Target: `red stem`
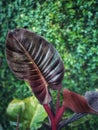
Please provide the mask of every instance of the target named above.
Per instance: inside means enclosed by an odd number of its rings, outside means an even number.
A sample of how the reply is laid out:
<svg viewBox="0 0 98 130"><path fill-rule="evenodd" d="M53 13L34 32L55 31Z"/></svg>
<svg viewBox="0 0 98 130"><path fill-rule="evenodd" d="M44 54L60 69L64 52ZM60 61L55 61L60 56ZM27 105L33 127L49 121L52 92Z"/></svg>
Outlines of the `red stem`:
<svg viewBox="0 0 98 130"><path fill-rule="evenodd" d="M49 106L47 105L49 104L43 104L43 106L47 113L50 119L51 123L52 130L57 130L55 121L55 117L53 115Z"/></svg>
<svg viewBox="0 0 98 130"><path fill-rule="evenodd" d="M62 105L61 109L60 107L57 113L56 114L55 120L56 126L58 124L62 117L66 109L64 105Z"/></svg>

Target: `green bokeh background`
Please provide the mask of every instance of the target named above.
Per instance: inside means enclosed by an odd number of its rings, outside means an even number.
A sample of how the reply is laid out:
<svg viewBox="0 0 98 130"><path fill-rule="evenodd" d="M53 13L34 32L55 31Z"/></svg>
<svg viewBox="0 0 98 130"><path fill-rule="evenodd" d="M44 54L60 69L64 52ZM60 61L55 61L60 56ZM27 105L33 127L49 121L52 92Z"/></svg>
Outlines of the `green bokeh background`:
<svg viewBox="0 0 98 130"><path fill-rule="evenodd" d="M1 0L0 3L0 127L6 130L14 130L9 121L6 114L6 109L10 101L15 98L23 99L32 95L32 94L23 81L18 80L12 73L9 69L6 59L5 52L5 43L7 32L12 29L19 28L26 28L35 32L40 35L44 37L53 44L60 54L63 60L65 67L66 71L64 77L64 79L62 83L64 88L67 88L80 94L84 94L86 90L87 91L98 90L98 0L91 0L87 1L81 0L69 0L71 1L65 0ZM68 126L67 130L97 130L98 126L98 116L88 116L79 121L72 124ZM68 113L64 115L67 117L71 114Z"/></svg>

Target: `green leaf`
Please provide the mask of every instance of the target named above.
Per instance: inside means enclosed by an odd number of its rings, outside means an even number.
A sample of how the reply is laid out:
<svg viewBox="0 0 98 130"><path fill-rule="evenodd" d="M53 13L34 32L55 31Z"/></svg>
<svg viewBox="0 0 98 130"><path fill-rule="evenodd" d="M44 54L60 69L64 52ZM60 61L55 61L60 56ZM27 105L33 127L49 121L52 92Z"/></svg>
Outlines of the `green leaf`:
<svg viewBox="0 0 98 130"><path fill-rule="evenodd" d="M12 100L8 106L7 111L7 113L11 120L14 121L16 120L17 122L17 117L18 115L23 116L21 114L24 112L25 108L25 103L21 100L17 99L13 99L15 100Z"/></svg>
<svg viewBox="0 0 98 130"><path fill-rule="evenodd" d="M31 122L30 127L32 130L35 130L41 127L42 123L47 116L47 114L43 108L43 106L42 106L39 104L38 104L36 109L35 112L35 113L33 117Z"/></svg>
<svg viewBox="0 0 98 130"><path fill-rule="evenodd" d="M39 104L37 98L36 100L35 96L34 96L24 99L25 107L24 113L23 120L25 120L29 121L30 124L32 118L33 117L38 104Z"/></svg>
<svg viewBox="0 0 98 130"><path fill-rule="evenodd" d="M13 123L17 122L17 116L19 116L19 123L21 122L22 125L21 128L25 128L23 127L28 128L37 129L41 127L43 121L47 116L47 115L42 105L40 104L39 103L35 96L31 96L33 97L25 98L24 100L20 100L16 99L12 100L10 104L9 104L7 109L7 113L9 117L10 121L15 122Z"/></svg>

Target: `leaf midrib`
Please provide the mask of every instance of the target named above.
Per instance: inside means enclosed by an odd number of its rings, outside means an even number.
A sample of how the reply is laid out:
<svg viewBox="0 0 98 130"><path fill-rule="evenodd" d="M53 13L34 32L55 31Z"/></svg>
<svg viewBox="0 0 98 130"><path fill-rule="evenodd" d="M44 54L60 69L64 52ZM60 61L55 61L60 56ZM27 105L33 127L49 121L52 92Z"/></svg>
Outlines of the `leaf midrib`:
<svg viewBox="0 0 98 130"><path fill-rule="evenodd" d="M40 70L32 58L28 52L23 46L19 40L18 42L18 40L13 34L13 37L17 42L21 48L23 50L30 61L36 69L38 73L40 76L40 77L42 80L46 88L48 85L48 84L45 79Z"/></svg>

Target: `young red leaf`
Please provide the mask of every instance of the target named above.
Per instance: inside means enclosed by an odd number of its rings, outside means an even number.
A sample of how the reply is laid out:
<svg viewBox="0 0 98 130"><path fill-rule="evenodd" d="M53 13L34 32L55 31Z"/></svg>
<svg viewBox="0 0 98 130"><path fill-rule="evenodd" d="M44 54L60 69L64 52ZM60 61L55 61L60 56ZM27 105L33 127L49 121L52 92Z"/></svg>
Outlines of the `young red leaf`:
<svg viewBox="0 0 98 130"><path fill-rule="evenodd" d="M51 98L48 92L48 86L54 86L60 84L62 80L64 73L64 66L62 61L58 53L54 47L53 46L53 45L48 42L43 38L32 32L25 29L16 29L13 31L8 32L7 38L6 41L6 55L8 63L10 68L17 77L23 80L27 80L29 82L32 89L34 93L38 99L42 104L46 104L50 102Z"/></svg>
<svg viewBox="0 0 98 130"><path fill-rule="evenodd" d="M78 113L91 113L95 114L97 112L95 111L90 107L89 108L88 102L85 97L82 96L76 93L70 91L66 89L64 89L63 94L64 99L63 104L65 107L66 108L70 109L75 112Z"/></svg>

